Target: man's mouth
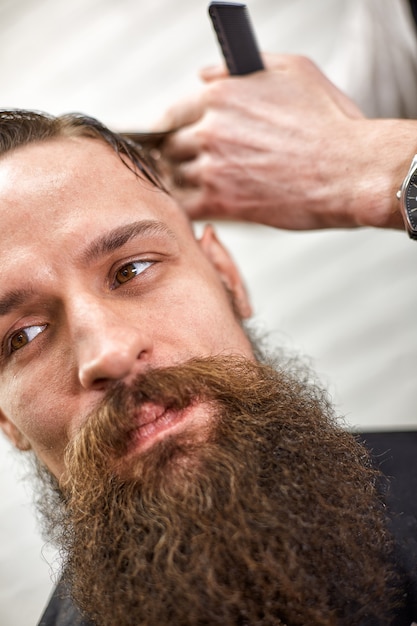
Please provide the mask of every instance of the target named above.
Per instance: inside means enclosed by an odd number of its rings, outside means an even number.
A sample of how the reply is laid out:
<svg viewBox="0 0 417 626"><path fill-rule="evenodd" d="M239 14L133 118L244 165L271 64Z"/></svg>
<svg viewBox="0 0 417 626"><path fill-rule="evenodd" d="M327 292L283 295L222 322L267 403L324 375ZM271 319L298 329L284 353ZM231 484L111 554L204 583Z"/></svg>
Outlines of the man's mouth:
<svg viewBox="0 0 417 626"><path fill-rule="evenodd" d="M134 431L132 438L132 451L143 451L162 438L167 435L178 431L182 429L187 417L192 413L192 405L181 409L173 408L150 402L146 402L140 408L136 416L138 426Z"/></svg>

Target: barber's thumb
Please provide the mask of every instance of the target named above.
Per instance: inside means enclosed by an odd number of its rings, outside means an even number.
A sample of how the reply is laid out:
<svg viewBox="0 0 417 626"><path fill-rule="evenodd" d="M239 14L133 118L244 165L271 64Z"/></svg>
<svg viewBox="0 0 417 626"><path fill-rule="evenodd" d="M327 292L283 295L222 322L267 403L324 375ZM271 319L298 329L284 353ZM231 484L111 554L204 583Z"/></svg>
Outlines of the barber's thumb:
<svg viewBox="0 0 417 626"><path fill-rule="evenodd" d="M210 82L214 80L224 78L229 75L228 71L225 65L214 65L205 67L200 70L199 75L201 79L205 82Z"/></svg>

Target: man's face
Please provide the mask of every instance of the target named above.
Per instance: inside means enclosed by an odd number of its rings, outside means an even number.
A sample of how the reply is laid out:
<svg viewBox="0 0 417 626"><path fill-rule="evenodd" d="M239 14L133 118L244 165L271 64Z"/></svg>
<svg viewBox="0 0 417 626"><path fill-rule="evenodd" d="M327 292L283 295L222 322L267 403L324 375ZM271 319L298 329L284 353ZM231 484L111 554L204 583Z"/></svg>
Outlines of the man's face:
<svg viewBox="0 0 417 626"><path fill-rule="evenodd" d="M138 374L154 368L177 364L196 356L235 354L253 358L251 346L242 329L230 302L232 296L239 316L248 317L250 309L236 269L210 229L206 229L200 241L196 241L186 218L171 198L136 177L120 160L112 150L99 141L69 138L26 146L4 156L0 162L0 250L0 311L1 359L0 418L3 429L19 448L31 448L57 478L63 472L63 449L77 432L87 416L115 381L129 382ZM148 406L145 421L154 424L144 429L138 445L145 449L167 434L191 427L203 428L208 418L204 406L194 406L185 414L159 419L164 407Z"/></svg>
<svg viewBox="0 0 417 626"><path fill-rule="evenodd" d="M56 539L65 557L64 571L77 604L98 624L153 624L334 623L335 614L348 625L362 623L363 614L384 614L387 595L385 522L373 486L374 476L357 441L334 424L327 400L296 376L257 363L238 319L250 313L245 294L232 262L209 228L197 243L183 214L168 196L140 180L101 142L83 139L69 139L28 146L0 159L0 315L1 347L0 424L19 448L34 448L44 474L46 466L59 480L40 498L50 537ZM50 497L58 486L58 502Z"/></svg>

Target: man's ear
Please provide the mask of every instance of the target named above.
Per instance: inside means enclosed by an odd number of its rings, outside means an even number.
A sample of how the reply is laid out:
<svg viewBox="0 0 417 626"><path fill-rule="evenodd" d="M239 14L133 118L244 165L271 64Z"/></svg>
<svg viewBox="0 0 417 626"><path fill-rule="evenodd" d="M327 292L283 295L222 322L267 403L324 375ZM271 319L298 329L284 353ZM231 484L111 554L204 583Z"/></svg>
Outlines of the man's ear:
<svg viewBox="0 0 417 626"><path fill-rule="evenodd" d="M23 451L27 451L31 449L31 445L27 438L21 432L14 423L9 420L0 409L0 427L6 436L13 444L17 448Z"/></svg>
<svg viewBox="0 0 417 626"><path fill-rule="evenodd" d="M236 266L229 253L218 239L211 225L206 225L202 236L199 241L200 246L206 256L219 274L221 280L233 299L233 305L238 315L242 319L248 319L252 314L252 309L244 283Z"/></svg>

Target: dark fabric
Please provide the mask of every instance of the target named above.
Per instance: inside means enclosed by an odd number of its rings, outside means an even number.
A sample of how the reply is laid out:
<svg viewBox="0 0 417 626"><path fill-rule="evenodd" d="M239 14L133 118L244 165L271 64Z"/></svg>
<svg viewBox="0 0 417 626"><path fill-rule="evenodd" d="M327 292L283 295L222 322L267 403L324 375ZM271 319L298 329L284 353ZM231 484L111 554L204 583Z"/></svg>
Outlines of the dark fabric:
<svg viewBox="0 0 417 626"><path fill-rule="evenodd" d="M388 479L388 490L386 499L390 517L391 530L395 540L397 565L404 578L404 607L394 625L409 624L413 621L417 622L417 431L406 432L363 433L361 437L372 453L376 464Z"/></svg>
<svg viewBox="0 0 417 626"><path fill-rule="evenodd" d="M389 508L391 529L395 539L397 567L403 577L404 603L391 626L409 626L413 621L417 622L417 432L406 432L362 433L360 437L371 451L376 464L388 479L387 503ZM67 590L60 583L52 596L38 626L94 626L84 619L69 599Z"/></svg>
<svg viewBox="0 0 417 626"><path fill-rule="evenodd" d="M417 26L417 0L410 0L410 4L411 10L414 20Z"/></svg>
<svg viewBox="0 0 417 626"><path fill-rule="evenodd" d="M61 582L57 586L38 625L39 626L94 626L92 623L84 619L81 614L71 600L68 591Z"/></svg>

